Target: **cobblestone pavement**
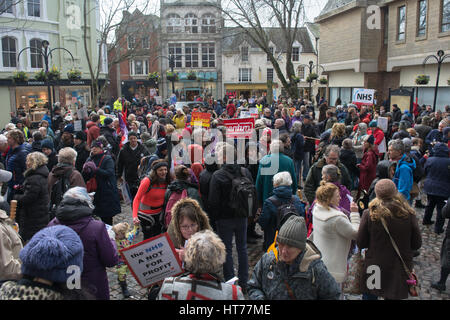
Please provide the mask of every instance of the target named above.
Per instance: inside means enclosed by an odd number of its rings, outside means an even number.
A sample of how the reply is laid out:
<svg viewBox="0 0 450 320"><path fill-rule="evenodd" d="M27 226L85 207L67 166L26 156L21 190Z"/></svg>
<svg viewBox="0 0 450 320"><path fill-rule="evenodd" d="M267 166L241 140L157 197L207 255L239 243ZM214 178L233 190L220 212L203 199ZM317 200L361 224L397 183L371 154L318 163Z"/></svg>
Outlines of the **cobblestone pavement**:
<svg viewBox="0 0 450 320"><path fill-rule="evenodd" d="M439 279L440 271L440 251L444 234L437 235L433 231L433 226L423 226L421 223L424 211L425 210L416 208L417 215L422 234L423 243L419 256L414 258L414 267L419 279L421 287L420 296L415 298L408 298L411 300L450 300L450 279L447 280L447 290L441 293L430 286L432 282ZM249 266L249 277L251 274L254 266L263 254L262 249L262 239L258 239L255 244L248 244ZM123 298L114 268L107 268L110 287L110 294L111 300L122 300ZM127 278L128 287L133 297L128 299L141 300L147 300L146 289L142 289L130 273ZM114 217L114 224L125 221L132 224L132 216L130 206L122 205L122 213ZM346 295L345 298L349 300L360 300L362 296ZM235 270L237 270L237 255L234 249ZM140 232L137 242L142 241L143 237ZM257 224L256 231L262 235L261 230ZM434 212L434 220L436 216L436 212Z"/></svg>

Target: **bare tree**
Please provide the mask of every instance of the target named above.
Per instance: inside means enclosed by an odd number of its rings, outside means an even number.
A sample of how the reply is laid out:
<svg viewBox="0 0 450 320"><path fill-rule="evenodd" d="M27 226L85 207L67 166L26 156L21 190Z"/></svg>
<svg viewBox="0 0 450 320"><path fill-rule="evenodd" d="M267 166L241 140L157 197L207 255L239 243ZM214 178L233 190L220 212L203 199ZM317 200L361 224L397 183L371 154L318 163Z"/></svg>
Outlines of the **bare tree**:
<svg viewBox="0 0 450 320"><path fill-rule="evenodd" d="M0 15L6 13L13 13L14 6L24 1L22 0L0 0Z"/></svg>
<svg viewBox="0 0 450 320"><path fill-rule="evenodd" d="M298 98L298 90L296 82L294 81L295 71L291 58L293 45L297 37L299 28L302 24L303 18L303 0L227 0L227 5L224 6L218 5L224 15L225 21L240 29L261 49L267 54L282 85L292 98ZM280 65L278 58L278 54L270 49L270 41L273 40L273 32L274 28L281 30L282 39L284 43L284 48L286 52L286 74L284 74Z"/></svg>
<svg viewBox="0 0 450 320"><path fill-rule="evenodd" d="M99 8L96 7L97 4L93 6L94 0L84 0L83 13L83 34L84 48L92 84L92 93L91 97L93 106L99 103L99 99L104 92L107 86L107 80L102 86L99 91L99 80L102 67L101 53L104 46L108 46L108 51L115 48L115 53L112 60L114 60L109 62L108 73L116 64L129 59L135 56L142 55L144 51L141 43L130 50L121 50L124 46L124 40L126 44L128 34L142 34L145 29L145 25L131 19L125 19L119 20L118 18L123 12L127 12L134 8L139 4L143 4L140 7L141 12L145 12L148 7L149 1L144 2L136 0L118 0L114 1L102 0L97 1ZM100 26L97 31L98 35L97 43L99 56L95 57L89 54L88 34L89 24L89 18L91 10L99 10L101 18Z"/></svg>

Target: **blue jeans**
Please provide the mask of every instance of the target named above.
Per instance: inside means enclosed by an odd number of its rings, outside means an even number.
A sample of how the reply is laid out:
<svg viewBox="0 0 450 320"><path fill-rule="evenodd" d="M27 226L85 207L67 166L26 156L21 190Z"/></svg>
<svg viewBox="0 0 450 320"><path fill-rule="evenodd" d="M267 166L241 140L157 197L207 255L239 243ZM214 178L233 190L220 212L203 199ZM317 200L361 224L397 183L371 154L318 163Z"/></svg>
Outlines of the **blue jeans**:
<svg viewBox="0 0 450 320"><path fill-rule="evenodd" d="M248 268L247 235L247 218L232 218L230 219L221 219L216 221L217 233L224 243L226 248L226 260L223 267L225 281L227 281L235 276L234 271L234 266L232 254L232 247L233 235L235 236L235 240L238 257L238 265L239 263L238 272L239 284L242 286L246 286L248 279Z"/></svg>
<svg viewBox="0 0 450 320"><path fill-rule="evenodd" d="M305 182L310 168L310 152L304 152L303 165L303 179Z"/></svg>
<svg viewBox="0 0 450 320"><path fill-rule="evenodd" d="M378 300L378 296L371 294L367 293L363 293L362 296L362 300Z"/></svg>
<svg viewBox="0 0 450 320"><path fill-rule="evenodd" d="M300 172L302 167L302 163L303 159L297 160L295 159L293 160L294 164L296 177L298 186L300 186Z"/></svg>

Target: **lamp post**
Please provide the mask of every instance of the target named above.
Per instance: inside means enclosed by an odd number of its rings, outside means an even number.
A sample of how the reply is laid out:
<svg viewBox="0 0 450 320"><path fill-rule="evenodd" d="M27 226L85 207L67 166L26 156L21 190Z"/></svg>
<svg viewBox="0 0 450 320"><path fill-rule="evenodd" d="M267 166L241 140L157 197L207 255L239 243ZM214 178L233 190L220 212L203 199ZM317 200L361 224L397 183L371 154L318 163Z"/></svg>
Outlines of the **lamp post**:
<svg viewBox="0 0 450 320"><path fill-rule="evenodd" d="M36 51L39 55L43 57L45 66L46 80L47 87L48 93L48 105L49 107L51 120L53 120L53 110L52 105L51 90L50 81L48 76L49 66L49 58L54 50L62 50L66 51L70 55L72 59L72 63L74 64L74 60L73 56L70 51L64 48L60 47L54 48L50 50L49 49L49 43L47 40L43 40L42 43L42 48L40 49L32 47L27 47L21 50L18 55L18 60L20 64L20 56L22 52L28 49L32 50L32 49ZM44 50L41 49L43 48Z"/></svg>
<svg viewBox="0 0 450 320"><path fill-rule="evenodd" d="M156 57L153 61L159 58L164 58L169 60L169 64L170 70L174 75L175 59L175 58L173 54L169 54L169 56L165 56L161 55ZM172 82L172 92L174 95L175 91L174 85L175 81L175 77L171 79L173 80L169 80Z"/></svg>
<svg viewBox="0 0 450 320"><path fill-rule="evenodd" d="M322 65L318 64L314 65L314 62L310 60L308 65L304 64L299 65L302 66L303 66L308 68L309 72L309 76L311 75L314 68L318 71L319 66L324 72L324 69ZM311 98L311 91L312 81L314 81L310 78L308 82L309 82L309 87L308 100L312 101ZM317 74L318 76L318 73Z"/></svg>
<svg viewBox="0 0 450 320"><path fill-rule="evenodd" d="M433 112L437 111L436 110L436 106L437 96L439 81L441 66L445 59L450 57L450 54L445 54L443 50L439 50L437 53L437 57L436 55L430 55L425 58L423 62L423 66L425 66L426 62L430 59L432 58L436 59L438 66L437 76L435 88L434 97L433 108Z"/></svg>

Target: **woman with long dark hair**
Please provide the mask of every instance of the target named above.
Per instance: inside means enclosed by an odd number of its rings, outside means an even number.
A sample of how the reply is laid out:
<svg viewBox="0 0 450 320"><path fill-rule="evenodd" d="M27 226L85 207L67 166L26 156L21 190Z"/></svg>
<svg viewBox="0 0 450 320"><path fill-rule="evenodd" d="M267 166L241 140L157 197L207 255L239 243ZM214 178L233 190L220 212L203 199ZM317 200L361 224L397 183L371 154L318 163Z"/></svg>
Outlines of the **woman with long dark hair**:
<svg viewBox="0 0 450 320"><path fill-rule="evenodd" d="M144 236L144 240L160 234L162 227L161 220L164 212L163 207L166 190L171 181L168 163L162 159L153 161L149 177L143 178L133 202L133 222L140 222Z"/></svg>

